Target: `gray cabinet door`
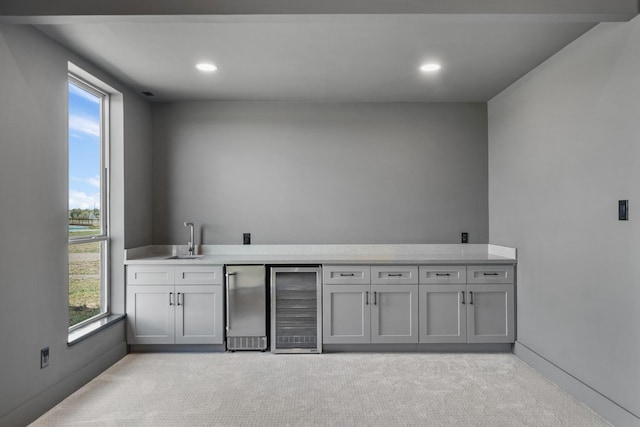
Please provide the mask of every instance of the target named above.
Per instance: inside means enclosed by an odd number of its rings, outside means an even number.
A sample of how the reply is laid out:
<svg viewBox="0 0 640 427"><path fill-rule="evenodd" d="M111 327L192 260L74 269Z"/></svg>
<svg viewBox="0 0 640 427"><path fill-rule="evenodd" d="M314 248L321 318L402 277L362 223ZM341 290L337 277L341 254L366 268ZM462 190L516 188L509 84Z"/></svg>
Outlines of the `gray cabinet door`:
<svg viewBox="0 0 640 427"><path fill-rule="evenodd" d="M371 285L370 305L371 313L371 343L418 343L418 285L397 285Z"/></svg>
<svg viewBox="0 0 640 427"><path fill-rule="evenodd" d="M160 266L132 265L126 267L126 276L127 285L174 285L174 267L162 265Z"/></svg>
<svg viewBox="0 0 640 427"><path fill-rule="evenodd" d="M223 270L222 266L187 266L181 265L175 267L175 271L174 273L176 285L223 285Z"/></svg>
<svg viewBox="0 0 640 427"><path fill-rule="evenodd" d="M491 284L514 283L514 265L471 265L467 267L467 284Z"/></svg>
<svg viewBox="0 0 640 427"><path fill-rule="evenodd" d="M419 310L419 324L420 338L419 342L424 343L467 343L467 316L465 296L467 285L463 284L442 284L440 285L420 285L419 290L420 305Z"/></svg>
<svg viewBox="0 0 640 427"><path fill-rule="evenodd" d="M469 284L467 288L467 343L509 343L514 342L514 284Z"/></svg>
<svg viewBox="0 0 640 427"><path fill-rule="evenodd" d="M174 318L176 298L173 285L136 285L127 287L127 300L128 344L173 344L175 335Z"/></svg>
<svg viewBox="0 0 640 427"><path fill-rule="evenodd" d="M175 321L176 333L175 340L176 344L223 344L222 285L176 285Z"/></svg>
<svg viewBox="0 0 640 427"><path fill-rule="evenodd" d="M323 283L326 285L344 285L349 284L358 285L371 284L371 269L369 265L323 265Z"/></svg>
<svg viewBox="0 0 640 427"><path fill-rule="evenodd" d="M370 285L324 285L323 290L323 344L337 344L370 343L370 304L371 300Z"/></svg>
<svg viewBox="0 0 640 427"><path fill-rule="evenodd" d="M418 267L410 265L384 265L382 266L371 266L371 283L374 284L384 285L389 284L418 284Z"/></svg>
<svg viewBox="0 0 640 427"><path fill-rule="evenodd" d="M466 284L467 280L467 267L463 265L423 265L419 267L419 284Z"/></svg>

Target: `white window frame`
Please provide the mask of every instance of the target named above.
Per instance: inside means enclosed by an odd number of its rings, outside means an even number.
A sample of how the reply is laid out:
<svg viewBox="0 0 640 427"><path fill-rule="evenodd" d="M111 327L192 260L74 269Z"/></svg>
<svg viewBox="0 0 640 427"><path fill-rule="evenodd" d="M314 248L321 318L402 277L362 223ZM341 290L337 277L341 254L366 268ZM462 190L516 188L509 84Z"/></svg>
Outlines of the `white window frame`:
<svg viewBox="0 0 640 427"><path fill-rule="evenodd" d="M69 332L82 328L88 324L104 318L111 314L111 291L110 268L110 196L109 185L110 181L109 168L110 139L109 135L110 123L109 118L110 96L109 92L100 88L74 73L68 72L68 82L100 98L100 130L101 134L100 139L101 148L100 159L101 166L100 181L101 198L100 203L100 235L73 237L69 236L68 245L99 242L104 242L104 249L101 253L101 301L100 306L105 309L99 314L73 325L69 326ZM69 185L67 185L67 202L69 197Z"/></svg>

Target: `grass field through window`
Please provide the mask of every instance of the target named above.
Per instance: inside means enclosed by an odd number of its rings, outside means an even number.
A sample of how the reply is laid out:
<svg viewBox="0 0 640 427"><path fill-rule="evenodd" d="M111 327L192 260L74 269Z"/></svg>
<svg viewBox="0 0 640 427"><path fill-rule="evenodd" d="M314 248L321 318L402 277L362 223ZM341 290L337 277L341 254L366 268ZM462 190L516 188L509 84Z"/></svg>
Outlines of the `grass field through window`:
<svg viewBox="0 0 640 427"><path fill-rule="evenodd" d="M101 267L101 247L105 244L101 242L69 244L69 327L101 313L101 280L102 276ZM71 232L74 237L95 234L95 231L89 230Z"/></svg>

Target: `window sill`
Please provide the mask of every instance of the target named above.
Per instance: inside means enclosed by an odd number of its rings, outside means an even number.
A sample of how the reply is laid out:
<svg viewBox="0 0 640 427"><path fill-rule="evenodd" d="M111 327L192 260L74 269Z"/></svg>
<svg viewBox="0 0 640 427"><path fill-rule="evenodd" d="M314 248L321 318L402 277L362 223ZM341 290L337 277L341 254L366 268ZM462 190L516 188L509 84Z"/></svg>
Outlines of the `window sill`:
<svg viewBox="0 0 640 427"><path fill-rule="evenodd" d="M123 314L111 314L109 316L99 319L69 333L68 338L68 346L72 346L97 333L125 319L127 315Z"/></svg>

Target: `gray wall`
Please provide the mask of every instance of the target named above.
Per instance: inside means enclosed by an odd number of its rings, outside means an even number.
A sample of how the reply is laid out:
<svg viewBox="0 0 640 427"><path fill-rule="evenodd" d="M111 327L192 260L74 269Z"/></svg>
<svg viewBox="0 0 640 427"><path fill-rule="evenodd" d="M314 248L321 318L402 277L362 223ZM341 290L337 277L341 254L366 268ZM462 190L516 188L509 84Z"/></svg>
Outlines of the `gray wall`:
<svg viewBox="0 0 640 427"><path fill-rule="evenodd" d="M518 247L518 341L635 415L640 416L640 261L640 120L640 18L627 23L599 25L524 77L488 103L489 131L489 178L490 242ZM617 221L618 199L630 199L630 222Z"/></svg>
<svg viewBox="0 0 640 427"><path fill-rule="evenodd" d="M242 244L242 232L251 232L254 244L311 243L458 243L462 231L469 231L471 242L486 242L488 237L487 196L487 149L486 104L476 103L405 104L247 103L185 102L153 105L154 171L154 244L186 244L188 234L182 223L190 219L202 228L203 244Z"/></svg>
<svg viewBox="0 0 640 427"><path fill-rule="evenodd" d="M67 346L68 309L67 294L67 61L71 60L123 92L115 104L125 107L126 113L137 120L135 124L124 121L125 132L114 136L112 182L114 251L113 256L114 308L116 312L124 312L124 272L122 261L126 226L136 227L135 218L151 213L149 196L136 197L143 192L144 181L125 186L124 179L150 173L151 163L149 154L140 152L150 146L150 110L147 104L98 71L32 28L20 26L0 25L0 173L0 237L0 338L0 425L23 425L118 359L126 352L124 321L72 347ZM130 231L130 244L151 243L151 233L148 227ZM40 370L40 349L48 346L50 350L50 367ZM121 109L113 118L122 122L123 114ZM131 214L133 219L125 225L123 219ZM128 165L122 164L126 150Z"/></svg>
<svg viewBox="0 0 640 427"><path fill-rule="evenodd" d="M124 248L132 248L150 244L152 237L152 122L151 109L148 102L136 95L132 94L126 98L124 106L124 124L123 171L124 175L122 193L124 197Z"/></svg>

